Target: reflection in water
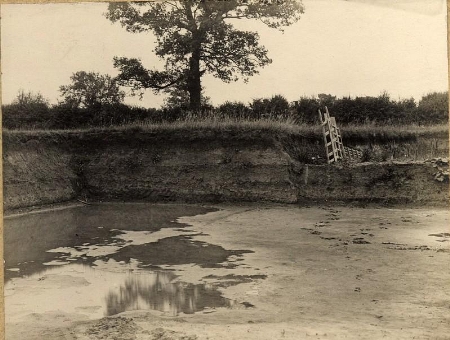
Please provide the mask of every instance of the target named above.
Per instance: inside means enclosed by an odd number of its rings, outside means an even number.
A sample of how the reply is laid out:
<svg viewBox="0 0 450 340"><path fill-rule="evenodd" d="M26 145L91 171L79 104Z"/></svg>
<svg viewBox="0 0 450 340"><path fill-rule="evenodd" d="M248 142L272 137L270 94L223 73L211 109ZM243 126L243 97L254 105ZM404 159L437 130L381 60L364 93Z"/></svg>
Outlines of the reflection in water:
<svg viewBox="0 0 450 340"><path fill-rule="evenodd" d="M169 313L174 316L180 313L189 314L205 309L207 307L231 307L232 303L231 301L222 297L218 291L211 286L202 284L196 285L179 282L171 283L174 277L173 273L167 272L157 272L152 274L138 275L129 276L121 286L117 289L111 289L106 297L106 314L108 316L131 310L142 310L149 309Z"/></svg>
<svg viewBox="0 0 450 340"><path fill-rule="evenodd" d="M172 272L132 269L127 265L110 261L102 264L102 269L80 264L72 264L49 268L31 276L12 278L5 286L7 321L14 322L27 315L31 312L40 314L64 311L69 314L81 314L91 319L95 319L133 310L156 310L175 317L178 313L191 314L208 308L225 307L233 307L235 302L222 297L215 286L201 284L195 285L182 282L172 282L176 277Z"/></svg>
<svg viewBox="0 0 450 340"><path fill-rule="evenodd" d="M172 272L151 271L152 266L194 263L202 267L216 267L229 262L232 256L238 256L251 251L239 250L227 250L219 246L192 239L192 235L179 235L168 237L168 233L162 233L163 238L142 238L142 232L155 233L164 228L178 228L185 226L174 222L177 217L205 213L212 210L193 206L173 206L142 204L132 205L108 204L104 205L77 208L6 218L4 231L5 251L5 287L7 318L11 322L29 314L63 311L69 313L80 313L91 318L97 318L130 310L156 310L174 315L180 313L191 314L209 307L231 307L233 302L222 297L219 292L211 286L172 282L176 277Z"/></svg>

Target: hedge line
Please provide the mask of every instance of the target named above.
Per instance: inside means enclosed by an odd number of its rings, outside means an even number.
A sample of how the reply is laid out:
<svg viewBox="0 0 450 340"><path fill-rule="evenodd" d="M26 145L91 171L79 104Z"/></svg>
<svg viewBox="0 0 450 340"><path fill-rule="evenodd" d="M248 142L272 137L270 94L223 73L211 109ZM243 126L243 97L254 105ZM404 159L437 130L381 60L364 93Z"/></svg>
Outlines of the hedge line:
<svg viewBox="0 0 450 340"><path fill-rule="evenodd" d="M420 125L439 124L448 122L448 100L447 93L433 93L423 97L417 105L413 99L393 100L386 93L376 97L337 98L330 95L320 95L316 98L301 97L298 101L290 103L282 96L278 95L269 98L253 100L249 105L241 102L227 102L217 107L205 105L200 112L194 114L189 111L186 105L175 107L158 109L134 107L123 104L109 105L101 105L94 108L72 108L61 105L52 106L44 103L28 103L24 105L16 103L2 106L3 127L9 129L69 129L100 126L114 126L139 122L162 123L181 121L194 117L205 118L241 120L276 119L289 119L296 124L316 124L318 120L318 110L327 106L331 114L336 117L339 124L361 124L365 123L388 124L415 124Z"/></svg>

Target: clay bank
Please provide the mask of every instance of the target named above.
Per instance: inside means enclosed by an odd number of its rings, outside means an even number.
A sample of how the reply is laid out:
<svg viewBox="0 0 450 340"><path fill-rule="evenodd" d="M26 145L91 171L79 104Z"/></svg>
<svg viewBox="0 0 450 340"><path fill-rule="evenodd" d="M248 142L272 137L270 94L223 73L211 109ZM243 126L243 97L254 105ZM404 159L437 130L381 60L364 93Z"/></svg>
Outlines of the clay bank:
<svg viewBox="0 0 450 340"><path fill-rule="evenodd" d="M6 211L33 206L64 202L78 199L92 201L138 201L161 202L168 201L191 202L245 202L260 201L284 203L338 201L348 202L352 201L444 205L448 203L448 160L413 162L395 161L353 164L345 163L334 165L316 164L312 161L323 153L322 140L316 136L303 135L295 132L253 128L243 129L150 129L130 128L81 131L5 131L4 136L3 161L4 171L4 207ZM448 141L442 154L448 153Z"/></svg>

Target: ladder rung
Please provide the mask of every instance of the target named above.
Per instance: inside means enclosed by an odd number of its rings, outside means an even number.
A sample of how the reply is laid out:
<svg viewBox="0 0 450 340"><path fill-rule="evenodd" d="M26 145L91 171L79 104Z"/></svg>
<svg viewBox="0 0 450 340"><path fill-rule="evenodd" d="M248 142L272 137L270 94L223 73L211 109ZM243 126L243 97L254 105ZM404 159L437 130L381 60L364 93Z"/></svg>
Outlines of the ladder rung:
<svg viewBox="0 0 450 340"><path fill-rule="evenodd" d="M318 110L323 133L327 158L328 163L332 163L344 158L344 156L350 155L354 155L354 150L347 149L343 144L342 140L341 131L337 125L335 117L330 117L330 115L327 107L325 107L325 112L322 113L320 109Z"/></svg>

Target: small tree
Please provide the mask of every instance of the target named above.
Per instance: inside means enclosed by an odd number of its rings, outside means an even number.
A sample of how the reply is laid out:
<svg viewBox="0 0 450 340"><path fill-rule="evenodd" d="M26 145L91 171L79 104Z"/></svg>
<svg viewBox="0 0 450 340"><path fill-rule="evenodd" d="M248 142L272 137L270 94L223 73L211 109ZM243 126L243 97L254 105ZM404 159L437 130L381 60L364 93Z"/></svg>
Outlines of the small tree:
<svg viewBox="0 0 450 340"><path fill-rule="evenodd" d="M224 118L228 118L247 119L251 118L251 109L245 104L241 102L234 102L226 101L226 102L222 104L218 107L218 111Z"/></svg>
<svg viewBox="0 0 450 340"><path fill-rule="evenodd" d="M60 91L64 101L61 104L69 106L73 108L97 108L107 104L118 104L123 102L125 96L124 92L120 90L117 80L108 75L103 75L93 72L80 71L73 74L70 78L72 82L70 85L60 86Z"/></svg>
<svg viewBox="0 0 450 340"><path fill-rule="evenodd" d="M334 104L336 100L336 96L333 96L329 94L320 93L322 94L318 94L318 100L321 106L322 107L326 107L324 106L330 107Z"/></svg>
<svg viewBox="0 0 450 340"><path fill-rule="evenodd" d="M299 100L295 102L294 106L295 118L297 122L299 122L311 124L319 122L318 113L318 109L323 109L320 104L319 100L312 96L310 97L303 96Z"/></svg>
<svg viewBox="0 0 450 340"><path fill-rule="evenodd" d="M3 126L6 128L27 128L36 127L43 128L47 126L50 115L50 105L48 100L39 93L26 92L21 89L18 93L16 98L10 104L2 105L2 110Z"/></svg>
<svg viewBox="0 0 450 340"><path fill-rule="evenodd" d="M262 99L254 99L250 106L253 112L256 117L269 116L286 116L288 113L290 108L289 103L286 98L280 95L274 95L270 99L266 98Z"/></svg>
<svg viewBox="0 0 450 340"><path fill-rule="evenodd" d="M48 107L49 105L49 101L40 94L39 92L35 94L36 93L29 92L31 91L25 92L22 88L18 93L16 98L13 100L11 104L16 105L23 107L32 106L36 106L36 105Z"/></svg>
<svg viewBox="0 0 450 340"><path fill-rule="evenodd" d="M418 117L419 123L440 123L448 121L449 113L449 105L448 92L434 92L423 96L419 102L418 107Z"/></svg>

